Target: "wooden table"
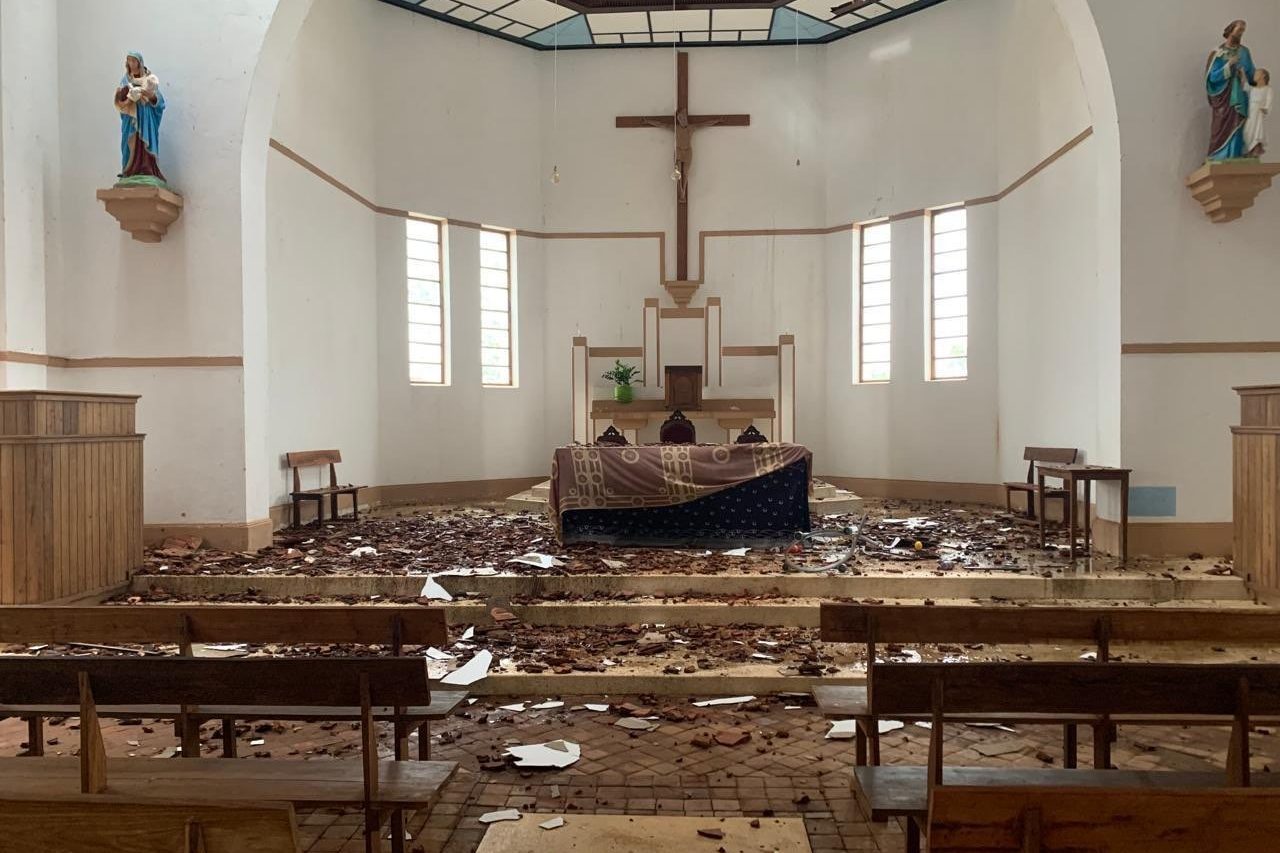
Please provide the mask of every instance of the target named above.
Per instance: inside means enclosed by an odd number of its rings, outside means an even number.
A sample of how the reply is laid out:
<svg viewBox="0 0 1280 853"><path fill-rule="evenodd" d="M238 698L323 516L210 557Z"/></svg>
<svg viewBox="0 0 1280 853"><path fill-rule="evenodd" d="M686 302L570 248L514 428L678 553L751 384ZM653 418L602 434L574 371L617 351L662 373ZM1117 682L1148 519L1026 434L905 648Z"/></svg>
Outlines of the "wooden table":
<svg viewBox="0 0 1280 853"><path fill-rule="evenodd" d="M1076 559L1077 502L1077 483L1084 483L1084 509L1082 526L1086 546L1090 543L1091 531L1091 521L1090 504L1093 481L1117 481L1121 488L1120 506L1120 538L1122 563L1128 560L1128 503L1129 479L1132 469L1093 465L1075 464L1048 464L1037 466L1039 493L1044 494L1046 476L1061 479L1070 496L1066 503L1070 559ZM1039 542L1041 548L1045 547L1045 514L1042 510L1039 521Z"/></svg>

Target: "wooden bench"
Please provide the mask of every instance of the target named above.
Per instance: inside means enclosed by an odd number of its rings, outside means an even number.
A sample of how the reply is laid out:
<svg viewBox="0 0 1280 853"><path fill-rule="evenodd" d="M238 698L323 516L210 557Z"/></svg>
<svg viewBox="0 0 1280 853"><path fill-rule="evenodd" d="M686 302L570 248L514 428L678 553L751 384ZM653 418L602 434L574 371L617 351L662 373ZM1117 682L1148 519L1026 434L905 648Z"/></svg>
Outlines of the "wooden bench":
<svg viewBox="0 0 1280 853"><path fill-rule="evenodd" d="M1063 510L1065 518L1068 492L1065 488L1045 489L1042 495L1036 480L1036 465L1041 462L1071 464L1075 462L1078 456L1078 449L1074 448L1028 447L1024 448L1023 460L1028 462L1026 482L1005 481L1004 485L1007 510L1012 511L1011 495L1014 491L1025 493L1027 518L1036 518L1036 496L1040 496L1040 512L1043 517L1046 500L1057 499L1063 502Z"/></svg>
<svg viewBox="0 0 1280 853"><path fill-rule="evenodd" d="M1067 853L1071 851L1110 851L1114 853L1235 853L1280 850L1280 791L1231 789L1181 790L1156 790L1113 788L1069 788L961 787L944 786L936 789L927 823L931 853L972 853L977 850L995 853Z"/></svg>
<svg viewBox="0 0 1280 853"><path fill-rule="evenodd" d="M403 655L406 646L445 646L448 638L444 610L417 606L375 606L199 605L189 606L0 607L0 644L83 643L117 647L121 644L177 645L182 656L191 657L196 643L295 644L353 644L382 647L393 656ZM359 706L319 708L265 707L258 702L249 709L221 703L187 713L188 729L178 728L186 756L199 757L198 723L208 719L222 720L223 757L236 757L235 721L250 719L288 719L359 720ZM418 755L422 760L430 759L430 722L449 716L466 698L465 691L434 692L430 703L409 708L402 717L419 725ZM76 707L63 704L39 706L17 705L0 700L0 716L18 716L28 720L28 747L31 755L43 755L43 718L74 715ZM182 709L172 705L152 706L132 702L98 707L100 716L119 718L143 717L180 718ZM387 709L375 708L375 719L389 719Z"/></svg>
<svg viewBox="0 0 1280 853"><path fill-rule="evenodd" d="M818 686L812 694L826 717L856 720L855 762L859 765L880 763L878 723L869 700L881 665L875 661L878 643L1020 644L1087 643L1094 646L1097 662L1109 662L1114 642L1185 642L1271 645L1280 642L1280 612L1190 608L1000 607L843 604L822 603L820 640L866 645L867 686ZM1103 722L1077 714L1008 714L960 721L1063 725L1064 767L1076 767L1077 726L1081 724L1100 726ZM1109 768L1112 736L1099 736L1095 730L1093 764L1100 769ZM1221 725L1223 720L1211 717L1190 722ZM1120 716L1111 719L1110 725L1139 721Z"/></svg>
<svg viewBox="0 0 1280 853"><path fill-rule="evenodd" d="M0 849L7 853L202 853L301 853L293 806L286 804L142 801L108 795L67 794L56 798L6 797L0 801Z"/></svg>
<svg viewBox="0 0 1280 853"><path fill-rule="evenodd" d="M948 783L1018 787L1039 784L1067 787L1077 778L1080 786L1134 788L1157 787L1248 787L1280 784L1268 774L1250 775L1248 738L1252 715L1280 715L1280 665L1068 663L881 664L872 696L873 712L898 719L927 715L931 725L927 768L854 767L855 794L862 809L874 819L901 816L907 819L907 852L917 853L931 795ZM1002 714L1072 714L1104 720L1115 715L1127 715L1156 724L1173 725L1190 716L1230 721L1232 727L1226 772L1187 775L1161 772L1111 770L1021 770L962 768L943 769L945 726L959 718L979 718Z"/></svg>
<svg viewBox="0 0 1280 853"><path fill-rule="evenodd" d="M326 497L330 500L332 518L336 520L339 516L339 495L350 495L352 500L352 519L358 518L358 492L368 486L346 485L340 486L337 481L336 464L342 462L340 450L333 449L295 452L286 453L286 462L292 470L293 489L291 493L293 527L301 526L301 502L314 501L316 505L316 525L320 526L324 518L324 501ZM329 468L329 486L306 490L302 489L300 468L322 466L327 464Z"/></svg>
<svg viewBox="0 0 1280 853"><path fill-rule="evenodd" d="M379 760L374 707L383 706L399 709L431 703L425 660L409 658L361 659L226 659L49 657L45 658L0 658L0 701L17 705L76 704L80 727L79 758L0 758L0 796L53 799L71 794L111 794L142 802L180 790L183 800L195 803L287 803L315 808L362 808L365 815L365 851L378 851L383 816L390 816L393 851L403 851L403 810L430 808L458 766L452 762L403 760L406 746L398 725L393 741L395 760ZM283 706L320 708L357 705L360 709L361 761L289 760L193 761L106 757L97 707L129 703L171 705L189 709L217 703L265 708ZM392 722L402 722L397 709Z"/></svg>

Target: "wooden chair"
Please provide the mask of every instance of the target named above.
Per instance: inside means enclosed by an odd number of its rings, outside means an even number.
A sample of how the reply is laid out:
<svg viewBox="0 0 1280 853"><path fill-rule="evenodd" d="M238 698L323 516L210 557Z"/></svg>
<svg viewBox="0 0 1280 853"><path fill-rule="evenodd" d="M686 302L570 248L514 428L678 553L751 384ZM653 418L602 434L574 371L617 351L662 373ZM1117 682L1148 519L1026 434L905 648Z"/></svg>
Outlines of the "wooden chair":
<svg viewBox="0 0 1280 853"><path fill-rule="evenodd" d="M410 658L215 659L78 657L0 658L0 701L13 704L76 704L80 727L78 758L0 758L0 798L23 797L50 799L76 794L112 794L143 803L180 793L185 801L223 806L242 802L285 803L313 808L362 808L366 853L380 851L382 818L390 816L393 852L404 851L403 809L430 809L458 766L453 762L403 761L406 745L401 737L393 738L394 760L379 760L375 708L391 708L391 720L400 723L399 709L431 702L425 660ZM97 707L127 703L180 706L184 709L217 704L268 707L292 706L316 709L354 705L360 707L361 761L308 761L257 759L250 761L158 761L152 758L106 758Z"/></svg>
<svg viewBox="0 0 1280 853"><path fill-rule="evenodd" d="M107 794L99 795L68 794L50 798L8 797L0 801L0 849L6 853L201 853L301 853L294 809L288 804L142 801Z"/></svg>
<svg viewBox="0 0 1280 853"><path fill-rule="evenodd" d="M918 853L932 797L944 785L1031 787L1171 788L1276 787L1280 782L1269 774L1250 775L1248 735L1254 716L1280 714L1280 665L1062 663L881 664L871 697L874 712L887 718L910 719L927 711L931 726L927 766L855 767L855 791L859 804L874 820L896 815L907 819L907 853ZM1206 717L1232 721L1226 772L1138 771L1101 769L1016 769L981 767L943 768L945 728L949 723L1004 715L1073 714L1105 721L1115 715L1145 718L1150 725L1175 725Z"/></svg>
<svg viewBox="0 0 1280 853"><path fill-rule="evenodd" d="M352 519L358 518L358 492L368 486L347 485L339 486L336 474L336 464L342 461L340 450L297 451L286 453L286 462L292 470L293 489L291 493L293 527L301 526L301 502L314 501L316 505L316 526L320 525L324 518L324 501L326 497L330 500L332 518L336 520L339 516L339 495L350 495L352 500ZM328 464L330 486L306 490L301 488L300 468L322 466Z"/></svg>
<svg viewBox="0 0 1280 853"><path fill-rule="evenodd" d="M749 425L738 435L735 444L767 443L769 439L761 433L754 425Z"/></svg>
<svg viewBox="0 0 1280 853"><path fill-rule="evenodd" d="M1091 643L1099 663L1109 662L1114 642L1141 642L1250 643L1264 646L1280 643L1280 612L1263 610L1250 612L1215 609L1129 609L1086 607L987 607L822 603L820 637L825 642L864 644L868 661L866 686L818 686L812 692L825 717L856 720L855 762L859 765L880 763L878 721L870 702L882 664L875 660L878 643L989 643ZM987 717L973 721L1015 723L1062 724L1065 767L1076 767L1078 724L1101 726L1103 721L1074 715L1037 714L1030 716L1007 715L997 720ZM1094 735L1093 763L1096 768L1110 767L1112 736ZM1229 721L1208 717L1193 723L1219 725ZM1134 722L1122 716L1110 719L1111 724Z"/></svg>
<svg viewBox="0 0 1280 853"><path fill-rule="evenodd" d="M627 446L628 442L623 434L610 424L606 429L596 440L596 444L615 446Z"/></svg>
<svg viewBox="0 0 1280 853"><path fill-rule="evenodd" d="M194 644L215 642L352 644L383 647L391 656L402 656L406 646L443 646L448 642L444 610L414 606L243 606L197 605L129 608L114 606L62 607L34 606L0 607L0 644L23 644L85 642L103 645L137 644L178 645L181 655L191 658ZM327 708L321 712L313 708L209 705L186 714L187 726L177 726L186 757L199 757L199 723L214 718L222 722L222 756L237 756L236 720L291 719L357 721L361 712L357 705ZM430 722L449 716L467 697L464 691L433 691L430 704L403 709L402 724L417 724L419 759L430 760ZM7 702L0 691L0 715L27 719L29 755L43 755L43 719L76 715L75 705L18 705ZM99 716L119 718L150 717L181 719L183 710L176 705L158 707L129 703L98 707ZM389 718L381 709L374 714L380 720Z"/></svg>
<svg viewBox="0 0 1280 853"><path fill-rule="evenodd" d="M998 853L1058 853L1062 851L1110 851L1114 853L1230 853L1280 850L1280 792L1273 790L1223 789L1189 790L1161 790L1118 788L1038 788L945 786L935 788L928 818L928 835L931 853L971 853L976 850Z"/></svg>
<svg viewBox="0 0 1280 853"><path fill-rule="evenodd" d="M660 442L664 444L696 444L696 431L693 423L679 410L675 410L669 418L664 421L660 428L659 437Z"/></svg>
<svg viewBox="0 0 1280 853"><path fill-rule="evenodd" d="M1006 509L1012 513L1011 496L1014 491L1026 493L1026 514L1028 518L1036 518L1036 499L1039 489L1036 481L1035 470L1037 463L1049 463L1074 464L1078 456L1078 449L1072 448L1028 447L1024 448L1023 460L1029 462L1025 482L1004 482ZM1063 501L1064 513L1068 494L1067 489L1057 488L1046 488L1045 494L1040 495L1040 512L1044 513L1045 501L1053 499Z"/></svg>

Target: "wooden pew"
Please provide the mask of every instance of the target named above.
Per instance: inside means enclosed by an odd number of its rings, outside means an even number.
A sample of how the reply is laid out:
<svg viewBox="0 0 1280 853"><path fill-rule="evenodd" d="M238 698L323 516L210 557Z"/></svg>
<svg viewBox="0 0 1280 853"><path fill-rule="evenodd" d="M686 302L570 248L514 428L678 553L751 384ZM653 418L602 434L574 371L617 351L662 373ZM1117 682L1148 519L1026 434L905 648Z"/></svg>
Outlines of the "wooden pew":
<svg viewBox="0 0 1280 853"><path fill-rule="evenodd" d="M382 816L391 816L393 851L403 851L403 809L430 809L458 765L452 762L403 760L403 743L395 741L396 760L379 761L374 707L404 708L431 703L425 660L412 658L356 659L226 659L49 657L45 658L0 658L0 701L10 704L76 704L80 725L79 758L0 758L0 796L54 799L71 794L110 794L144 802L179 791L185 801L215 805L241 802L286 803L311 807L359 807L364 810L366 851L379 851ZM361 761L252 760L215 762L106 757L97 706L128 703L174 705L186 708L218 703L252 707L304 706L316 708L357 705L360 709Z"/></svg>
<svg viewBox="0 0 1280 853"><path fill-rule="evenodd" d="M301 853L293 806L286 804L141 801L107 795L68 794L54 798L6 797L0 800L0 853Z"/></svg>
<svg viewBox="0 0 1280 853"><path fill-rule="evenodd" d="M857 720L855 758L857 765L880 764L878 725L869 700L881 664L874 662L878 643L1021 644L1085 643L1094 645L1097 661L1105 664L1111 657L1113 644L1125 642L1186 642L1270 645L1280 642L1280 611L1254 611L1188 608L1000 607L843 604L822 603L820 637L825 642L855 643L867 647L867 686L818 686L812 694L826 717ZM1076 767L1077 726L1083 724L1101 727L1105 722L1075 715L1009 714L972 721L1063 725L1064 767ZM1095 731L1093 764L1100 769L1109 768L1112 736ZM1212 718L1198 721L1208 724L1223 724ZM1109 725L1125 721L1122 716L1109 720Z"/></svg>
<svg viewBox="0 0 1280 853"><path fill-rule="evenodd" d="M112 646L123 644L177 645L181 654L190 657L194 643L232 642L254 644L351 644L382 647L395 656L402 655L406 646L445 646L448 640L444 610L417 606L373 606L199 605L179 606L0 607L0 644L88 643ZM220 703L187 712L188 729L180 731L184 756L199 757L198 724L206 719L221 719L224 757L236 757L235 720L251 719L250 710ZM465 691L434 692L431 703L407 709L399 724L417 723L419 730L419 758L430 759L430 721L446 718L466 697ZM29 706L0 701L0 715L27 718L30 755L43 753L43 718L74 715L76 708L63 705ZM251 710L260 719L359 720L359 706L327 708L262 707L259 703ZM177 718L182 710L174 706L145 706L135 701L99 707L99 716ZM374 714L379 720L387 717L381 708Z"/></svg>
<svg viewBox="0 0 1280 853"><path fill-rule="evenodd" d="M1032 788L943 786L935 790L927 824L931 853L1075 853L1079 851L1108 851L1112 853L1263 853L1280 850L1280 791L1235 789L1159 790L1102 788Z"/></svg>
<svg viewBox="0 0 1280 853"><path fill-rule="evenodd" d="M907 818L907 853L917 853L931 795L945 785L1032 787L1178 788L1265 787L1280 785L1270 774L1249 775L1248 734L1252 715L1280 715L1280 665L1068 663L881 664L872 698L873 713L894 718L927 716L931 723L928 767L854 767L855 789L860 806L876 820L896 816ZM1189 773L1132 771L977 768L943 768L945 726L958 718L980 718L1003 713L1075 714L1103 718L1124 714L1156 724L1176 724L1187 718L1204 717L1233 721L1226 772Z"/></svg>

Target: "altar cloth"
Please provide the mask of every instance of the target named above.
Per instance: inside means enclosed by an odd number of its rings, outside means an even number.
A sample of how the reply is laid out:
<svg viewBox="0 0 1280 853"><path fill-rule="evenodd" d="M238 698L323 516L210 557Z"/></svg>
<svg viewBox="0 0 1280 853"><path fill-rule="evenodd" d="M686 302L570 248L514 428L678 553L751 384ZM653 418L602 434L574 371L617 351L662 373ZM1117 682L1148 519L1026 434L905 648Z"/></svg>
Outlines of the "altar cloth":
<svg viewBox="0 0 1280 853"><path fill-rule="evenodd" d="M808 496L813 454L802 445L758 443L737 445L651 445L629 446L585 445L557 448L553 460L548 511L557 535L563 542L586 541L641 544L688 544L782 538L809 529Z"/></svg>

